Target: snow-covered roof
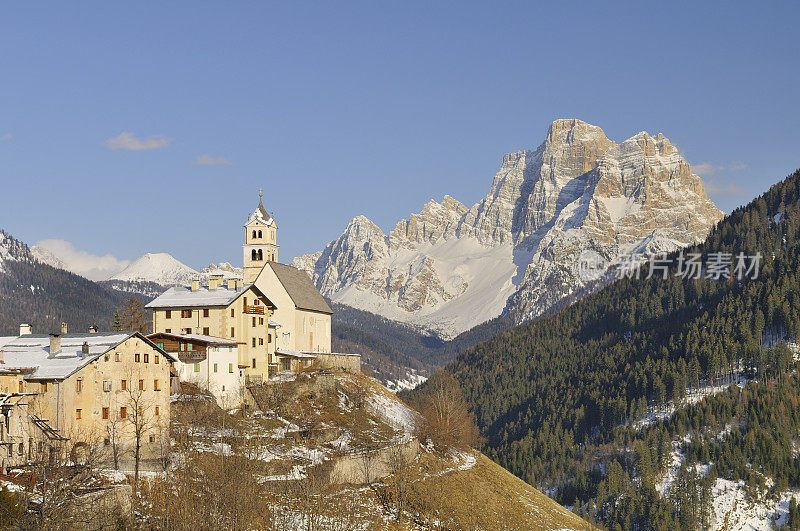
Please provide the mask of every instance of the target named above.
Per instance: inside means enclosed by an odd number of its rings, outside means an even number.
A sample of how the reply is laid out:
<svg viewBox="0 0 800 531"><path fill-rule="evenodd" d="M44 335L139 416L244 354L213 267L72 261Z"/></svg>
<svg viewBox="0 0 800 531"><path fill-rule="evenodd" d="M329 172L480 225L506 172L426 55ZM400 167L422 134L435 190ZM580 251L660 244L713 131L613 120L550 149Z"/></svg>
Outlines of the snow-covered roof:
<svg viewBox="0 0 800 531"><path fill-rule="evenodd" d="M0 370L29 372L24 378L32 380L63 380L133 336L137 336L157 348L149 339L137 332L111 332L107 333L66 334L60 336L61 351L54 355L50 356L50 335L34 334L18 336L4 345L0 351ZM82 354L82 347L84 343L88 344L89 350L88 354ZM171 359L175 358L159 348L159 351Z"/></svg>
<svg viewBox="0 0 800 531"><path fill-rule="evenodd" d="M275 354L279 355L298 358L316 359L317 355L309 353L298 351L291 351L277 350Z"/></svg>
<svg viewBox="0 0 800 531"><path fill-rule="evenodd" d="M274 321L270 320L268 320L268 326L271 327L280 328L282 325Z"/></svg>
<svg viewBox="0 0 800 531"><path fill-rule="evenodd" d="M155 342L155 338L159 336L166 336L178 339L183 339L206 343L216 345L229 345L234 346L245 343L236 341L236 340L201 334L181 334L162 332L157 332L147 336L150 340Z"/></svg>
<svg viewBox="0 0 800 531"><path fill-rule="evenodd" d="M0 336L0 349L8 343L16 339L19 336Z"/></svg>
<svg viewBox="0 0 800 531"><path fill-rule="evenodd" d="M249 284L237 289L229 289L224 284L211 291L208 286L202 286L197 290L193 291L190 287L184 286L179 286L170 288L150 302L144 307L151 308L160 308L212 306L228 306L253 285Z"/></svg>
<svg viewBox="0 0 800 531"><path fill-rule="evenodd" d="M267 226L271 226L275 224L274 219L266 210L263 205L262 201L260 199L258 207L255 210L250 216L245 226L248 226L254 222L258 222L262 224Z"/></svg>

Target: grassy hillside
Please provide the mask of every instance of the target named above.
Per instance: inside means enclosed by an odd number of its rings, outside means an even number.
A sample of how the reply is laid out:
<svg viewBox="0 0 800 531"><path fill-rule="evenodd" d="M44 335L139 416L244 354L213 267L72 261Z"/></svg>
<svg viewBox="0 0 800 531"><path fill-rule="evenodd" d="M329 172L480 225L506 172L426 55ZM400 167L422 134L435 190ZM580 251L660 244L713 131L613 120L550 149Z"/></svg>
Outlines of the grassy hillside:
<svg viewBox="0 0 800 531"><path fill-rule="evenodd" d="M251 416L231 415L191 385L184 386L185 394L173 402L172 429L174 459L168 473L146 485L148 504L142 508L142 520L177 529L197 529L212 521L220 528L319 529L353 530L376 529L590 529L591 525L477 452L416 443L415 434L420 417L375 380L364 375L319 373L309 370L292 379L253 390L260 412ZM355 481L331 482L340 460L356 462ZM391 449L401 446L415 448L412 454L393 453Z"/></svg>
<svg viewBox="0 0 800 531"><path fill-rule="evenodd" d="M616 431L673 400L682 401L689 386L730 381L734 374L755 375L760 378L781 378L792 369L782 350L765 348L769 343L797 337L800 309L800 172L795 173L760 197L729 215L712 231L705 243L689 251L702 253L704 263L711 252L763 254L760 274L757 279L684 279L674 275L678 267L673 265L667 278L647 278L647 265L641 279L623 279L553 315L503 333L459 355L448 368L460 382L486 439L486 454L522 478L538 485L562 488L583 473L587 483L598 484L609 471L599 468L600 476L590 477L608 444L619 445ZM633 458L623 463L624 473L637 473Z"/></svg>

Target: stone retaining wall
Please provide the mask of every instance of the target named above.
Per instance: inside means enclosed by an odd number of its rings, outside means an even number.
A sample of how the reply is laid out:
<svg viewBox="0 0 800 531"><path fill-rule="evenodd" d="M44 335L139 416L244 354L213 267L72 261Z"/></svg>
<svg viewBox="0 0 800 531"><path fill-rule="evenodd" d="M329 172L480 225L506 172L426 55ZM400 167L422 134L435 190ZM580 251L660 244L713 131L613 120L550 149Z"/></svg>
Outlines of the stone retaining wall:
<svg viewBox="0 0 800 531"><path fill-rule="evenodd" d="M384 448L339 456L333 459L329 471L329 482L335 484L367 484L384 478L392 474L397 467L398 462L411 463L419 452L419 442L415 437L411 440Z"/></svg>

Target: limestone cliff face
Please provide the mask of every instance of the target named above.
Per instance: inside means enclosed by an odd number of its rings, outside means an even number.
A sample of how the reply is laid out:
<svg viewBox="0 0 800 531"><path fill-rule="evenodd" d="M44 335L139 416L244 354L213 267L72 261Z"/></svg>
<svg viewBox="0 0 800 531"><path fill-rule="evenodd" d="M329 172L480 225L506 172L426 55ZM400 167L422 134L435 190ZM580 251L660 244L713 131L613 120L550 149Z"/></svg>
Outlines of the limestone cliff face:
<svg viewBox="0 0 800 531"><path fill-rule="evenodd" d="M668 251L700 241L723 215L705 195L701 180L662 134L652 137L644 131L619 144L609 140L600 128L578 120L556 120L549 128L544 142L535 150L506 154L486 197L470 208L446 195L441 203L430 200L421 212L399 222L388 235L362 215L353 220L342 235L320 252L295 259L294 265L308 271L321 291L335 300L430 329L447 338L508 310L524 318L536 317L567 296L587 287L578 275L576 259L583 250L592 249L613 264L623 252L646 253Z"/></svg>

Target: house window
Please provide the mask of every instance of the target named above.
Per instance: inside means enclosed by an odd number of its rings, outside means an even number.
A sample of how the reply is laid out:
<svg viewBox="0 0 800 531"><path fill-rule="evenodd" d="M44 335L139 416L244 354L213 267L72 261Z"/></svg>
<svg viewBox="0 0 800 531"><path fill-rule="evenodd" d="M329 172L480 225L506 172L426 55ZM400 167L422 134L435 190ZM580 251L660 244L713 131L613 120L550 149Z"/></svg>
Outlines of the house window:
<svg viewBox="0 0 800 531"><path fill-rule="evenodd" d="M109 356L110 358L109 354L106 353L104 356L104 361L107 362L109 361Z"/></svg>
<svg viewBox="0 0 800 531"><path fill-rule="evenodd" d="M138 388L141 392L142 391L145 389L144 384L144 380L142 379L140 379L138 383Z"/></svg>
<svg viewBox="0 0 800 531"><path fill-rule="evenodd" d="M256 338L252 338L252 347L256 347Z"/></svg>
<svg viewBox="0 0 800 531"><path fill-rule="evenodd" d="M259 318L259 325L263 325L264 323L264 318Z"/></svg>
<svg viewBox="0 0 800 531"><path fill-rule="evenodd" d="M23 455L24 453L24 443L20 442L18 446L18 455Z"/></svg>
<svg viewBox="0 0 800 531"><path fill-rule="evenodd" d="M155 410L154 412L157 417L160 413L160 409L159 406L155 406Z"/></svg>
<svg viewBox="0 0 800 531"><path fill-rule="evenodd" d="M209 309L205 308L207 309L203 309L203 317L208 318L210 313Z"/></svg>
<svg viewBox="0 0 800 531"><path fill-rule="evenodd" d="M124 407L120 407L120 413L119 415L121 419L126 419L127 417L127 408L123 406Z"/></svg>
<svg viewBox="0 0 800 531"><path fill-rule="evenodd" d="M47 382L42 382L41 385L41 392L43 393L47 392Z"/></svg>
<svg viewBox="0 0 800 531"><path fill-rule="evenodd" d="M24 383L23 381L19 381L19 393L23 393L24 391Z"/></svg>
<svg viewBox="0 0 800 531"><path fill-rule="evenodd" d="M121 360L120 353L116 352L115 353L115 362L120 362Z"/></svg>
<svg viewBox="0 0 800 531"><path fill-rule="evenodd" d="M195 363L194 366L194 371L195 373L199 373L200 371L200 365L199 363Z"/></svg>
<svg viewBox="0 0 800 531"><path fill-rule="evenodd" d="M222 387L222 391L223 393L226 389L224 385Z"/></svg>
<svg viewBox="0 0 800 531"><path fill-rule="evenodd" d="M80 420L82 417L82 409L76 409L76 419Z"/></svg>
<svg viewBox="0 0 800 531"><path fill-rule="evenodd" d="M259 305L259 300L257 299L254 300L254 305L257 306Z"/></svg>
<svg viewBox="0 0 800 531"><path fill-rule="evenodd" d="M159 391L161 390L159 386L159 381L160 380L156 379L154 381L154 391Z"/></svg>
<svg viewBox="0 0 800 531"><path fill-rule="evenodd" d="M154 443L155 441L155 437L154 435L150 435L149 437L149 441L150 443Z"/></svg>
<svg viewBox="0 0 800 531"><path fill-rule="evenodd" d="M186 334L191 334L192 332L192 328L186 328L184 329Z"/></svg>
<svg viewBox="0 0 800 531"><path fill-rule="evenodd" d="M247 301L248 303L247 297L244 297L243 300L243 306L247 306Z"/></svg>
<svg viewBox="0 0 800 531"><path fill-rule="evenodd" d="M121 390L127 390L127 380L121 380Z"/></svg>
<svg viewBox="0 0 800 531"><path fill-rule="evenodd" d="M155 354L154 357L154 362L155 364L159 364L160 358L161 357L157 354Z"/></svg>
<svg viewBox="0 0 800 531"><path fill-rule="evenodd" d="M191 318L192 316L192 310L181 310L181 317L184 318Z"/></svg>
<svg viewBox="0 0 800 531"><path fill-rule="evenodd" d="M252 327L255 327L256 325L256 317L252 317Z"/></svg>
<svg viewBox="0 0 800 531"><path fill-rule="evenodd" d="M166 328L168 329L165 329L165 333L171 333L171 329L170 328Z"/></svg>
<svg viewBox="0 0 800 531"><path fill-rule="evenodd" d="M252 360L252 368L256 368L256 360L254 357Z"/></svg>
<svg viewBox="0 0 800 531"><path fill-rule="evenodd" d="M259 345L263 345L264 343L264 339L262 338L258 338Z"/></svg>
<svg viewBox="0 0 800 531"><path fill-rule="evenodd" d="M144 363L149 363L149 353L144 353Z"/></svg>
<svg viewBox="0 0 800 531"><path fill-rule="evenodd" d="M106 392L110 392L112 386L111 381L103 381L103 391Z"/></svg>
<svg viewBox="0 0 800 531"><path fill-rule="evenodd" d="M272 333L268 334L268 343L271 343L272 342L272 338L271 334Z"/></svg>
<svg viewBox="0 0 800 531"><path fill-rule="evenodd" d="M213 372L216 373L218 372L218 364L216 363L214 363L213 368Z"/></svg>
<svg viewBox="0 0 800 531"><path fill-rule="evenodd" d="M164 343L163 342L159 342L158 344L157 342L157 346L161 349L163 350L164 346Z"/></svg>
<svg viewBox="0 0 800 531"><path fill-rule="evenodd" d="M165 317L166 319L170 319L171 317L171 312L170 310L166 310L165 313Z"/></svg>
<svg viewBox="0 0 800 531"><path fill-rule="evenodd" d="M140 362L140 353L135 353L135 362Z"/></svg>
<svg viewBox="0 0 800 531"><path fill-rule="evenodd" d="M103 407L102 410L102 419L105 420L109 419L109 408L107 407Z"/></svg>
<svg viewBox="0 0 800 531"><path fill-rule="evenodd" d="M76 382L76 392L80 393L81 391L82 393L82 386L83 380L81 379L77 379Z"/></svg>
<svg viewBox="0 0 800 531"><path fill-rule="evenodd" d="M233 374L233 364L231 363L228 364L229 373Z"/></svg>
<svg viewBox="0 0 800 531"><path fill-rule="evenodd" d="M233 338L234 338L234 327L231 327L230 333L230 337Z"/></svg>
<svg viewBox="0 0 800 531"><path fill-rule="evenodd" d="M210 335L210 331L209 327L204 327L203 330L203 335L207 335L206 336Z"/></svg>
<svg viewBox="0 0 800 531"><path fill-rule="evenodd" d="M143 408L141 405L138 409L138 415L139 417L143 417Z"/></svg>
<svg viewBox="0 0 800 531"><path fill-rule="evenodd" d="M235 310L232 308L231 307L230 314L232 318L235 316Z"/></svg>

